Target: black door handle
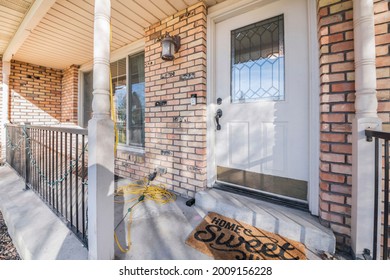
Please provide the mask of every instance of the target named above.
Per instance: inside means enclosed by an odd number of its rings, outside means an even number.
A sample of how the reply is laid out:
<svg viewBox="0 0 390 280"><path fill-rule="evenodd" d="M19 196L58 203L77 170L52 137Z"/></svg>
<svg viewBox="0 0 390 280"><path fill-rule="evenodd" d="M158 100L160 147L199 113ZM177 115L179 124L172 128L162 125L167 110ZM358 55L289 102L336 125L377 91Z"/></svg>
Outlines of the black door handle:
<svg viewBox="0 0 390 280"><path fill-rule="evenodd" d="M222 116L222 110L220 109L218 109L215 116L216 124L216 128L217 130L221 130L221 126L219 122L219 120Z"/></svg>

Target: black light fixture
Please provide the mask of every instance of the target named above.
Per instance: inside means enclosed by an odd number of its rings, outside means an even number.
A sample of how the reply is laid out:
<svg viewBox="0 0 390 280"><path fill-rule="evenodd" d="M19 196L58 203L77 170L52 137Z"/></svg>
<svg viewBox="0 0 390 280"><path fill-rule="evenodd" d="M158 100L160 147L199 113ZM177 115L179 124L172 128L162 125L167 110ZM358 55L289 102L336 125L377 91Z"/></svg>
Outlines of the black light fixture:
<svg viewBox="0 0 390 280"><path fill-rule="evenodd" d="M161 41L162 47L162 56L161 56L163 60L171 61L174 59L174 55L180 48L180 38L178 35L172 36L171 37L168 33L168 31L165 36Z"/></svg>

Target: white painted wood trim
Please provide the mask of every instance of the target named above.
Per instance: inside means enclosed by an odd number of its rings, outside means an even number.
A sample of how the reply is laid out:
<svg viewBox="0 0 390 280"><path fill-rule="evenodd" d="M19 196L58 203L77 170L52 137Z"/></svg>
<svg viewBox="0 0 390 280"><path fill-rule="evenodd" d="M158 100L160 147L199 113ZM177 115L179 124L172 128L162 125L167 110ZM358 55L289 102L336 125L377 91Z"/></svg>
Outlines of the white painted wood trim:
<svg viewBox="0 0 390 280"><path fill-rule="evenodd" d="M10 61L13 57L13 56L20 48L31 33L31 32L39 23L49 10L55 4L56 0L35 0L35 1L28 11L18 29L4 52L3 56L3 60Z"/></svg>
<svg viewBox="0 0 390 280"><path fill-rule="evenodd" d="M94 77L93 86L93 100L92 105L93 115L88 124L88 143L89 141L88 153L88 237L89 259L99 260L101 259L110 260L114 258L114 157L114 124L110 117L110 64L110 34L111 0L95 0L94 15L94 54L93 73Z"/></svg>
<svg viewBox="0 0 390 280"><path fill-rule="evenodd" d="M319 48L317 29L317 6L316 1L311 0L307 0L308 16L309 64L309 140L309 170L308 197L309 209L312 214L318 216L319 214L319 176L320 161L319 163L320 155L320 81Z"/></svg>
<svg viewBox="0 0 390 280"><path fill-rule="evenodd" d="M216 110L215 81L215 41L216 17L218 17L218 12L213 13L208 15L207 22L207 136L207 186L211 188L214 184L217 178L216 169L215 140L215 132L214 115ZM215 7L219 5L213 6ZM210 13L211 7L209 11Z"/></svg>
<svg viewBox="0 0 390 280"><path fill-rule="evenodd" d="M372 0L353 0L354 35L355 83L356 96L355 105L356 114L354 119L352 129L352 182L351 217L351 245L354 256L357 258L362 255L365 249L369 249L373 253L374 205L375 197L374 193L375 165L374 149L376 145L372 142L367 142L365 138L365 129L369 128L374 129L381 129L381 120L378 118L377 111L378 102L376 94L376 63L374 6ZM378 240L381 240L379 230L378 232Z"/></svg>

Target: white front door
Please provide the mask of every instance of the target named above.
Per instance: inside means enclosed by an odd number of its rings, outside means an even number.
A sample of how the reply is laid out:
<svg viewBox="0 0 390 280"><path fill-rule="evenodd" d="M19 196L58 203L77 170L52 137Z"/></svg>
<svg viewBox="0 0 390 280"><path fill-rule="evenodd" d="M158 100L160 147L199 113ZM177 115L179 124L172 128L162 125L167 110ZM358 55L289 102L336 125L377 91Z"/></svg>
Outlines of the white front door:
<svg viewBox="0 0 390 280"><path fill-rule="evenodd" d="M216 24L215 35L216 59L215 76L215 88L216 164L218 181L231 185L248 188L305 201L307 200L307 185L309 174L309 125L308 36L306 0L281 0L224 20Z"/></svg>

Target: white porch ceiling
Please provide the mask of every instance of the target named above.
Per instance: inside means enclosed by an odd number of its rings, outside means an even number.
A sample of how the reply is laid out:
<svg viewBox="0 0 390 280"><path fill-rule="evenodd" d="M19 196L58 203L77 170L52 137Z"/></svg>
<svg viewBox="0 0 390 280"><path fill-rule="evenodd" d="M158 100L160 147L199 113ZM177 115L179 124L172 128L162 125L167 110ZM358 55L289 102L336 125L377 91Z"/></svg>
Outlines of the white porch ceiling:
<svg viewBox="0 0 390 280"><path fill-rule="evenodd" d="M9 43L13 37L22 21L25 15L31 6L34 0L16 0L14 1L0 0L0 54L3 54Z"/></svg>
<svg viewBox="0 0 390 280"><path fill-rule="evenodd" d="M20 48L13 54L13 59L49 67L63 69L73 64L81 65L93 60L93 22L94 0L57 0L35 28L29 31L29 35ZM202 0L112 0L112 51L144 38L144 29L157 22ZM0 0L0 30L0 54L4 52L7 44L18 27L26 11L12 10L12 17L8 6L14 6L20 2L21 6L28 10L27 4L31 5L34 0L26 0L12 1ZM209 7L226 0L204 0ZM3 13L10 16L2 17Z"/></svg>

